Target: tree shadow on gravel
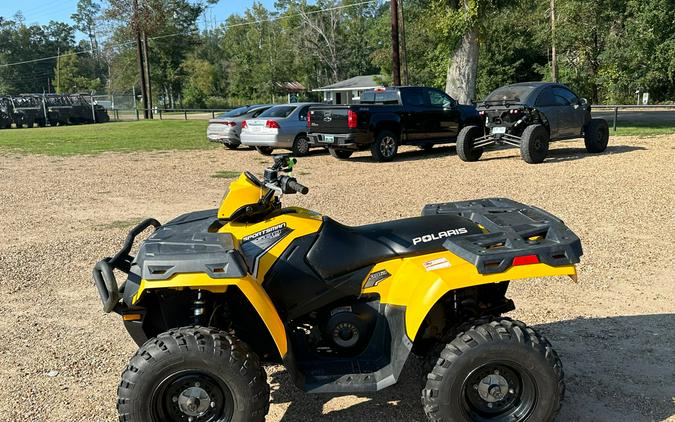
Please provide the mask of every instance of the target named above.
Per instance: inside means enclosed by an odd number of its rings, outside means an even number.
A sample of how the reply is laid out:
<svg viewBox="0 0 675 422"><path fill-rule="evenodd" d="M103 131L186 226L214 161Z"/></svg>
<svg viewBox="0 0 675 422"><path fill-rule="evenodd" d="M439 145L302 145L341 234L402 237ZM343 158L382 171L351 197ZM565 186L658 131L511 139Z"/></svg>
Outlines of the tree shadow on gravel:
<svg viewBox="0 0 675 422"><path fill-rule="evenodd" d="M675 355L673 351L675 344L675 314L660 314L567 320L533 327L549 338L558 352L563 363L567 388L566 395L558 421L610 421L623 422L662 421L675 415ZM419 360L410 359L403 372L398 384L379 392L367 395L362 394L346 397L324 394L307 394L300 391L293 385L285 371L280 371L272 375L273 386L272 403L287 405L287 409L281 418L283 422L384 420L391 421L426 421L420 402L421 389Z"/></svg>
<svg viewBox="0 0 675 422"><path fill-rule="evenodd" d="M542 164L579 160L580 159L591 159L595 157L625 153L636 151L646 150L646 147L623 145L611 145L602 153L588 153L585 148L563 147L565 148L554 148L549 150L547 157ZM486 151L480 160L482 161L501 160L507 159L520 158L519 150L513 148L512 150L514 154L506 156L490 157L490 151Z"/></svg>

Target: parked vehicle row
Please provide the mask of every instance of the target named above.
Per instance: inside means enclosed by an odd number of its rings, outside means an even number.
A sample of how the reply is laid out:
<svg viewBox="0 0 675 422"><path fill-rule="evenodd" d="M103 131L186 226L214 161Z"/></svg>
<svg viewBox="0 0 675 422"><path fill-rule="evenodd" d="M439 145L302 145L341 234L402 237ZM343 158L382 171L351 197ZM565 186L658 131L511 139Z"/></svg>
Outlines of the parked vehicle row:
<svg viewBox="0 0 675 422"><path fill-rule="evenodd" d="M232 149L242 145L253 147L263 155L271 155L275 149L291 150L297 156L307 155L312 147L325 148L337 159L348 159L356 151L370 150L373 159L378 162L392 161L396 156L400 145L413 145L428 151L438 144L456 143L457 154L463 161L477 161L489 146L510 146L520 148L522 159L529 163L540 163L546 158L550 141L584 137L587 151L594 153L605 151L609 134L606 121L602 119L591 119L589 103L560 83L530 82L504 86L494 91L478 106L460 104L441 90L425 87L383 87L362 92L359 104L337 105L314 103L300 103L276 105L250 105L227 112L210 121L207 131L208 140L222 143Z"/></svg>
<svg viewBox="0 0 675 422"><path fill-rule="evenodd" d="M24 94L16 96L0 96L0 129L8 129L14 124L16 128L39 126L43 127L49 124L50 126L108 122L110 118L106 111L102 106L89 102L86 97L78 94L47 94L41 95Z"/></svg>

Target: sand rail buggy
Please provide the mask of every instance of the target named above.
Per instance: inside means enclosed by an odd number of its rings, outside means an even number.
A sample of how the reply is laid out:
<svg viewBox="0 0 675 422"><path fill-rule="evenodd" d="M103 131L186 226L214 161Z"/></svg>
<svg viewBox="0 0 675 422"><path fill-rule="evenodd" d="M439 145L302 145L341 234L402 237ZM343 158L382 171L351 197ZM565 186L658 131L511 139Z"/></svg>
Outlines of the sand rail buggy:
<svg viewBox="0 0 675 422"><path fill-rule="evenodd" d="M520 148L521 155L524 161L531 164L543 162L548 153L549 143L553 141L583 137L587 151L593 153L603 152L607 146L609 134L605 119L591 119L591 107L585 99L580 98L565 86L560 84L543 82L526 82L501 87L491 93L477 108L481 117L485 122L485 127L467 126L460 132L457 142L457 155L464 161L477 161L488 146L512 146Z"/></svg>
<svg viewBox="0 0 675 422"><path fill-rule="evenodd" d="M119 420L130 422L166 422L263 421L269 407L269 387L261 363L283 363L298 388L311 393L369 393L395 384L412 353L427 359L429 370L421 395L425 412L431 421L549 421L557 414L564 392L562 364L548 340L524 323L501 316L515 307L505 294L512 280L546 276L576 276L575 266L582 253L580 239L556 217L540 209L502 198L426 205L421 216L355 227L346 226L315 212L295 207L281 207L280 195L309 192L289 174L294 159L277 155L273 166L265 170L263 181L246 171L232 184L219 209L187 213L163 225L149 218L131 230L120 252L95 264L93 278L106 312L120 313L126 329L140 347L125 369L117 391ZM131 251L136 237L151 226L155 229L133 256ZM126 273L126 281L119 287L113 270Z"/></svg>

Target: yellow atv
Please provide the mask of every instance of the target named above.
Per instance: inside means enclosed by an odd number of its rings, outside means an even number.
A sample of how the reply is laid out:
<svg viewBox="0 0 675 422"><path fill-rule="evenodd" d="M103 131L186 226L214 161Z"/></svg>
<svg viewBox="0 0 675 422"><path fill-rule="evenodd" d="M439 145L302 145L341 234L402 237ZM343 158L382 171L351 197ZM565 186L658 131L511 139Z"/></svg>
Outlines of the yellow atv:
<svg viewBox="0 0 675 422"><path fill-rule="evenodd" d="M554 216L542 210L502 198L426 205L421 216L356 227L346 226L310 210L281 206L280 195L309 192L289 174L295 160L279 155L260 181L247 171L232 183L219 209L187 213L162 226L154 219L145 220L131 231L122 249L113 257L98 261L92 275L106 311L120 314L129 333L140 347L127 366L118 388L118 410L120 422L184 422L263 421L269 407L269 389L262 363L282 363L297 386L310 393L369 393L394 385L411 353L426 358L430 364L421 396L425 413L431 421L549 421L557 414L564 391L562 364L548 341L524 323L500 316L515 307L505 295L510 280L548 276L576 276L575 264L582 253L579 238ZM152 225L155 229L133 257L130 253L135 237ZM126 281L118 288L114 269L127 274Z"/></svg>

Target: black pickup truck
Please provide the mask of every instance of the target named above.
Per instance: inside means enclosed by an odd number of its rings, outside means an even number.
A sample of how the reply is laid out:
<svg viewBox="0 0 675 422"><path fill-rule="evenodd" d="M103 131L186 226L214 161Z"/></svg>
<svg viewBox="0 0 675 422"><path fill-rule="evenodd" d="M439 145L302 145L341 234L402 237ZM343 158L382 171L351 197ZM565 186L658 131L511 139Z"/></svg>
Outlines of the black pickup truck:
<svg viewBox="0 0 675 422"><path fill-rule="evenodd" d="M390 87L364 91L361 96L359 104L311 106L308 116L308 136L312 146L326 146L333 157L344 159L349 158L354 151L370 149L373 157L376 161L391 161L397 154L398 146L404 144L415 145L423 149L431 149L434 144L455 142L458 134L463 127L469 125L483 125L475 107L468 105L461 105L442 91L434 88L420 87Z"/></svg>

